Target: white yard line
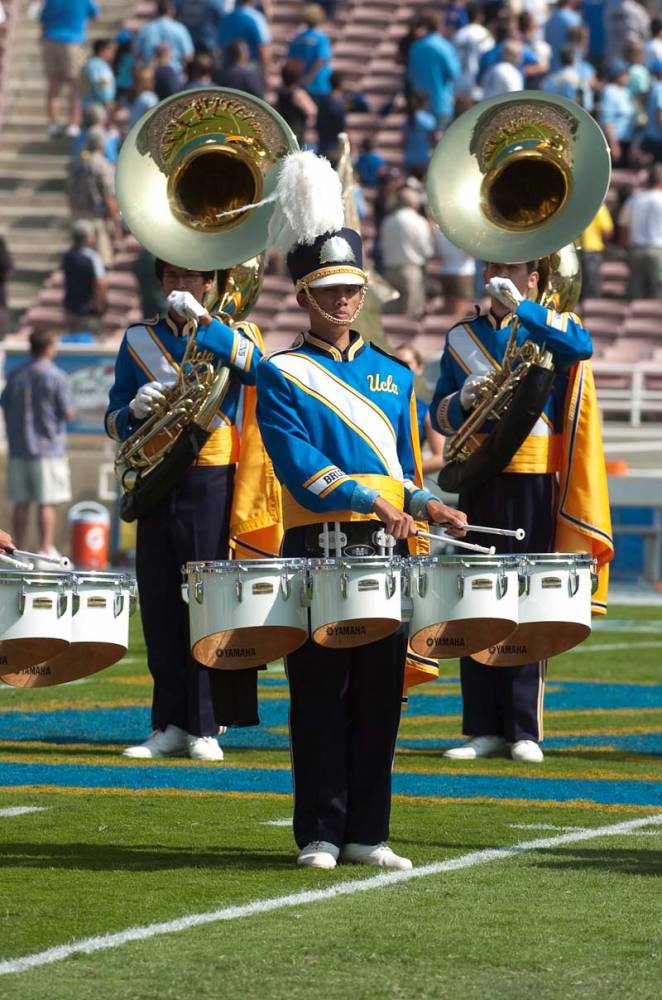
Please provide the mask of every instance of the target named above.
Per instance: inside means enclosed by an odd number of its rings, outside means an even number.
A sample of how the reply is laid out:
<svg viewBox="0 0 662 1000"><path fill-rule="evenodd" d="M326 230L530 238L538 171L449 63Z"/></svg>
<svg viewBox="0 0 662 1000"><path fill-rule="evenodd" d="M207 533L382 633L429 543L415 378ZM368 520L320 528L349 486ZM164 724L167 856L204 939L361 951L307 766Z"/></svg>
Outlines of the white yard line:
<svg viewBox="0 0 662 1000"><path fill-rule="evenodd" d="M633 650L648 648L662 648L662 641L648 641L646 642L616 643L608 643L581 645L565 651L570 654L624 650Z"/></svg>
<svg viewBox="0 0 662 1000"><path fill-rule="evenodd" d="M6 818L44 811L47 811L49 807L21 806L16 807L12 807L0 809L0 818L4 817Z"/></svg>
<svg viewBox="0 0 662 1000"><path fill-rule="evenodd" d="M288 818L284 818L267 821L260 821L260 825L268 825L278 827L286 827L292 825L292 817Z"/></svg>
<svg viewBox="0 0 662 1000"><path fill-rule="evenodd" d="M502 861L533 851L544 850L606 836L621 836L651 825L662 826L662 813L601 827L564 833L558 836L538 839L509 846L477 851L408 871L390 871L368 878L337 883L326 889L305 891L223 908L207 912L187 915L170 921L129 928L124 931L83 939L35 953L0 962L0 975L12 974L55 963L76 955L88 955L117 948L134 941L142 941L168 934L178 933L196 927L253 916L378 889L390 887L416 879L464 869L489 862Z"/></svg>

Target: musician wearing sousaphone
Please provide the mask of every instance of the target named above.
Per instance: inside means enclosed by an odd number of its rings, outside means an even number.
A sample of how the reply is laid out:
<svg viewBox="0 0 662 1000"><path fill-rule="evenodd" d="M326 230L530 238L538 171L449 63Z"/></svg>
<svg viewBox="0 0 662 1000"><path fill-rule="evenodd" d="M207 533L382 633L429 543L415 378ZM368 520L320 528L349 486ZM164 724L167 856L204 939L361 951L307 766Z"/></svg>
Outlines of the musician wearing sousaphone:
<svg viewBox="0 0 662 1000"><path fill-rule="evenodd" d="M189 269L156 259L156 273L169 305L167 316L129 326L120 345L105 423L108 434L121 442L129 439L165 400L165 395L177 378L190 338L195 336L195 348L227 366L231 376L210 426L210 432L192 465L181 472L159 501L137 517L136 572L149 669L153 678L152 733L144 743L124 749L124 756L147 759L169 755L184 755L196 760L219 761L224 757L217 740L219 724L214 704L217 685L227 683L227 676L201 666L191 657L187 608L181 597L181 566L187 562L228 559L229 527L235 471L241 445L237 417L242 387L254 385L256 366L261 354L258 328L246 322L231 327L209 313L204 303L212 288L215 272ZM231 680L235 683L248 682L249 715L241 724L255 724L258 720L251 693L256 685L244 670ZM217 272L221 294L229 272ZM238 706L225 707L232 713Z"/></svg>
<svg viewBox="0 0 662 1000"><path fill-rule="evenodd" d="M449 331L441 360L441 372L431 409L433 426L447 436L456 434L480 399L491 373L501 366L515 320L517 346L529 341L552 353L555 371L552 389L533 428L504 469L477 487L460 490L460 505L472 522L498 528L524 527L525 539L494 537L499 553L525 552L544 553L564 548L561 539L564 521L601 537L600 524L608 520L607 491L596 509L580 523L571 512L573 501L567 490L570 469L575 483L593 475L598 492L604 480L604 464L598 428L596 437L597 410L589 367L579 365L592 355L590 336L576 315L547 308L535 301L546 280L537 261L512 264L488 263L483 274L490 303L487 313L459 324ZM446 758L468 760L486 756L509 755L513 760L530 763L542 761L543 720L542 716L546 661L533 662L520 666L494 667L465 656L460 660L463 703L463 733L469 737L465 744L445 751ZM569 411L571 400L577 417L577 379L583 383L583 436L574 437ZM584 436L589 421L593 426L592 438ZM609 537L603 533L602 546L608 549Z"/></svg>
<svg viewBox="0 0 662 1000"><path fill-rule="evenodd" d="M307 313L309 326L290 348L267 356L257 365L258 424L283 490L284 557L322 557L325 530L338 531L333 552L377 555L375 531L381 527L394 539L397 553L406 553L406 540L416 535L416 518L445 524L460 537L466 516L446 506L422 487L412 376L405 365L363 340L351 326L361 310L366 290L360 235L349 228L338 228L292 248L286 258L300 308ZM399 722L408 630L402 624L392 635L353 648L330 648L310 640L285 659L290 693L290 728L294 789L294 830L299 866L330 869L339 861L408 870L412 863L388 848L392 761Z"/></svg>

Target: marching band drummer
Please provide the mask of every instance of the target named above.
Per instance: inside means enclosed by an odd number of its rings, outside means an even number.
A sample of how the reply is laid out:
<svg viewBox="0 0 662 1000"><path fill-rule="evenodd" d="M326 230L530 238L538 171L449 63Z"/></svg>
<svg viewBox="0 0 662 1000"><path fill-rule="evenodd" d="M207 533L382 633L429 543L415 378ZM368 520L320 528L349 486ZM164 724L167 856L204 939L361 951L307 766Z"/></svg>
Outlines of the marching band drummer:
<svg viewBox="0 0 662 1000"><path fill-rule="evenodd" d="M537 295L540 276L538 261L526 263L488 263L483 274L491 304L488 312L449 330L441 360L441 371L431 408L432 425L446 437L459 430L479 396L479 388L490 370L500 367L515 314L519 320L518 345L529 339L551 351L556 372L551 393L532 432L502 472L482 486L460 493L459 503L472 523L505 529L524 528L526 534L523 543L507 537L494 537L498 552L594 551L600 565L612 557L608 502L598 413L590 367L576 365L593 354L589 333L573 313L557 313L525 297ZM463 702L463 732L469 739L461 746L446 750L445 757L464 760L504 755L521 762L542 762L542 715L546 660L517 667L493 667L463 656L460 661ZM593 604L594 613L606 613L606 564L601 574L603 582ZM569 420L569 404L573 404L577 428Z"/></svg>
<svg viewBox="0 0 662 1000"><path fill-rule="evenodd" d="M152 733L144 743L123 750L125 757L148 758L176 755L204 761L221 761L224 755L218 741L219 725L214 705L217 686L226 683L228 674L200 666L190 655L188 609L181 596L181 566L188 561L210 561L228 558L229 521L239 442L236 418L241 386L254 385L260 349L247 334L258 330L249 323L233 329L211 316L202 303L212 287L215 272L190 270L156 259L156 273L169 305L167 316L129 326L120 345L105 423L107 434L123 442L152 414L155 401L163 399L164 387L174 384L190 333L190 321L197 322L196 346L222 359L231 369L229 387L213 425L214 429L194 462L163 500L137 519L136 572L149 670L153 676ZM248 678L249 671L238 671L244 677L229 680L248 683L249 715L237 724L257 724L254 701L255 676ZM220 286L227 273L217 272ZM234 697L243 699L237 687Z"/></svg>
<svg viewBox="0 0 662 1000"><path fill-rule="evenodd" d="M464 534L465 515L449 508L420 486L413 377L405 365L365 341L351 326L362 308L366 287L360 235L344 227L317 237L311 245L297 244L286 257L300 307L308 313L309 328L290 348L265 357L257 368L258 424L283 489L284 557L315 557L323 554L319 538L325 522L337 522L363 554L375 553L373 534L380 525L396 540L396 552L406 552L404 541L416 533L415 518L447 525L458 537ZM388 848L392 761L399 720L408 629L404 625L388 638L350 649L329 649L309 641L285 659L291 699L290 724L294 789L294 830L299 866L330 869L339 861L408 870L412 863Z"/></svg>

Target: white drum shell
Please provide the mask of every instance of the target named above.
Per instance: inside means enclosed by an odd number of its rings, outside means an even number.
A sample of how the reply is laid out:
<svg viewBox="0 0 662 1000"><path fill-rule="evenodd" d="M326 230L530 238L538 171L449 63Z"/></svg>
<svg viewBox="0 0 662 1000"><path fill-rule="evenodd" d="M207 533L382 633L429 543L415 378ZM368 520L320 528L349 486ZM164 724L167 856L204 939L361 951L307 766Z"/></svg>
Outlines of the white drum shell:
<svg viewBox="0 0 662 1000"><path fill-rule="evenodd" d="M209 667L221 669L239 669L261 665L291 652L308 639L307 610L304 601L305 563L304 559L271 559L267 560L233 560L186 564L185 598L188 602L192 654L200 662Z"/></svg>
<svg viewBox="0 0 662 1000"><path fill-rule="evenodd" d="M369 556L365 557L330 559L308 559L310 605L310 635L317 644L330 648L348 648L374 642L395 632L401 624L402 576L402 561L400 557Z"/></svg>
<svg viewBox="0 0 662 1000"><path fill-rule="evenodd" d="M67 573L31 572L12 571L0 571L0 674L5 675L32 667L67 648L71 640L72 624L71 607L72 575Z"/></svg>
<svg viewBox="0 0 662 1000"><path fill-rule="evenodd" d="M414 607L410 627L410 644L417 654L441 659L469 655L484 648L486 643L497 642L509 635L516 627L518 620L518 585L517 558L510 556L476 556L435 556L415 557L410 560L410 591Z"/></svg>
<svg viewBox="0 0 662 1000"><path fill-rule="evenodd" d="M485 650L476 657L480 662L495 666L515 666L548 658L572 648L584 640L591 633L591 604L594 560L587 554L542 553L520 556L520 590L518 627L505 641Z"/></svg>

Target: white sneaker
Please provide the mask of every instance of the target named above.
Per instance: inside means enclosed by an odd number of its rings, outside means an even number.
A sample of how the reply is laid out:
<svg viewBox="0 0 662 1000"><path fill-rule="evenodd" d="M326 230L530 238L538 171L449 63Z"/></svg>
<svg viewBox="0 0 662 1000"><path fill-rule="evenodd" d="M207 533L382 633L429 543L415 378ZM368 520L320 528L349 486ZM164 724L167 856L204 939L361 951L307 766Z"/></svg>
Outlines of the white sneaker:
<svg viewBox="0 0 662 1000"><path fill-rule="evenodd" d="M498 736L477 736L470 739L461 746L448 749L442 754L446 758L460 760L471 760L482 757L503 756L507 749L507 744L505 738Z"/></svg>
<svg viewBox="0 0 662 1000"><path fill-rule="evenodd" d="M510 753L512 760L520 762L533 763L538 763L544 761L544 755L538 743L531 740L520 740L511 744Z"/></svg>
<svg viewBox="0 0 662 1000"><path fill-rule="evenodd" d="M353 843L344 844L341 851L341 861L349 863L391 868L401 870L411 870L413 865L410 859L396 855L384 842L374 845L365 845Z"/></svg>
<svg viewBox="0 0 662 1000"><path fill-rule="evenodd" d="M324 869L332 869L336 867L336 863L339 855L339 848L335 845L329 842L321 841L313 841L306 845L299 853L297 857L297 865L301 867L308 867Z"/></svg>
<svg viewBox="0 0 662 1000"><path fill-rule="evenodd" d="M168 725L165 730L155 730L144 743L126 748L122 753L123 756L140 759L146 759L159 758L165 756L186 756L188 751L187 736L186 732L175 725Z"/></svg>
<svg viewBox="0 0 662 1000"><path fill-rule="evenodd" d="M206 761L223 761L224 755L216 737L210 736L201 737L199 736L187 735L188 756L193 760Z"/></svg>

